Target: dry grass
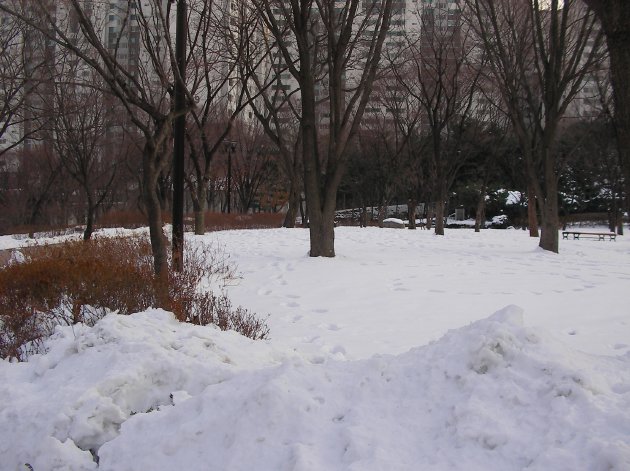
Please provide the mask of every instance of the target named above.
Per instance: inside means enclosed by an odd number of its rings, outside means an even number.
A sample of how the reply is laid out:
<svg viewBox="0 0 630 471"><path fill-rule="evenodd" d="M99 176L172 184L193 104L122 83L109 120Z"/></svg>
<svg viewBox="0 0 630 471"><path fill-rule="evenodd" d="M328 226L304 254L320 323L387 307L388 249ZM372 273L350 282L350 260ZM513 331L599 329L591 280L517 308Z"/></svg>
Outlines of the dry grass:
<svg viewBox="0 0 630 471"><path fill-rule="evenodd" d="M253 229L276 228L281 227L284 219L284 214L280 213L260 213L246 214L207 212L205 215L205 224L206 230L213 231L219 230L242 229Z"/></svg>

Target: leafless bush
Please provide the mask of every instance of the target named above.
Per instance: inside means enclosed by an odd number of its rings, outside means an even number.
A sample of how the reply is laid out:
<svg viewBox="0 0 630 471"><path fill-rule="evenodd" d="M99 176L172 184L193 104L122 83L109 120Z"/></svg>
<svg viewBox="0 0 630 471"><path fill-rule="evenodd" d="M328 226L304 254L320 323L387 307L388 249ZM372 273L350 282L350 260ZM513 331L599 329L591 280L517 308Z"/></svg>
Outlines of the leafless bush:
<svg viewBox="0 0 630 471"><path fill-rule="evenodd" d="M265 322L257 318L254 314L239 306L235 309L232 307L231 302L224 294L215 295L211 292L206 292L196 296L188 311L188 316L187 321L195 324L202 325L214 324L222 330L233 330L238 332L247 337L255 340L268 338L269 329Z"/></svg>

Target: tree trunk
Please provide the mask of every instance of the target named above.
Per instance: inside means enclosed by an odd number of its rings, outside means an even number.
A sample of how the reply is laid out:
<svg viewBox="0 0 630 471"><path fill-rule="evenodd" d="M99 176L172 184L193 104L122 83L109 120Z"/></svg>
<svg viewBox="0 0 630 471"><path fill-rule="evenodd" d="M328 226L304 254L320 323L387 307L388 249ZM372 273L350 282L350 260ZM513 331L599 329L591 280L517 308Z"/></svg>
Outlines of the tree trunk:
<svg viewBox="0 0 630 471"><path fill-rule="evenodd" d="M30 227L29 233L29 237L32 238L34 237L34 233L35 227L39 220L43 210L45 198L47 197L47 192L45 195L41 195L35 199L34 203L32 206L28 220L28 223Z"/></svg>
<svg viewBox="0 0 630 471"><path fill-rule="evenodd" d="M320 187L320 176L318 171L317 154L315 150L315 133L309 134L305 133L304 143L306 147L309 140L306 136L313 138L312 143L312 147L304 152L305 158L305 176L306 208L310 240L310 246L309 255L312 257L335 257L334 244L334 222L335 210L334 205L326 206L322 204L323 199ZM310 157L306 159L307 154ZM306 219L302 222L306 223Z"/></svg>
<svg viewBox="0 0 630 471"><path fill-rule="evenodd" d="M608 228L610 232L614 232L616 231L617 223L617 209L616 204L613 203L613 207L612 208L608 213Z"/></svg>
<svg viewBox="0 0 630 471"><path fill-rule="evenodd" d="M156 187L156 194L162 211L166 212L170 212L172 200L172 192L170 187L170 183L166 175L162 174L160 171L159 174L156 178L155 189Z"/></svg>
<svg viewBox="0 0 630 471"><path fill-rule="evenodd" d="M147 142L143 155L143 160L144 200L147 212L155 275L160 282L165 282L168 278L167 240L163 232L163 226L161 202L158 193L158 180L160 175L160 171L156 155L159 151Z"/></svg>
<svg viewBox="0 0 630 471"><path fill-rule="evenodd" d="M435 235L444 235L445 226L444 221L445 210L446 204L445 204L447 192L443 187L438 193L438 198L436 202L435 213Z"/></svg>
<svg viewBox="0 0 630 471"><path fill-rule="evenodd" d="M321 206L321 194L319 188L319 178L315 175L310 175L306 174L305 182L306 196L306 220L302 221L309 228L310 242L309 256L314 257L334 257L334 235L332 231L334 230L334 210L325 213ZM305 165L305 168L309 166Z"/></svg>
<svg viewBox="0 0 630 471"><path fill-rule="evenodd" d="M297 184L293 181L291 181L289 193L288 209L283 223L283 227L288 228L294 228L296 219L300 206L301 193Z"/></svg>
<svg viewBox="0 0 630 471"><path fill-rule="evenodd" d="M551 204L546 201L543 210L546 214L542 223L540 241L539 245L542 249L558 253L559 249L559 240L558 235L559 219L556 211L554 216L554 211Z"/></svg>
<svg viewBox="0 0 630 471"><path fill-rule="evenodd" d="M310 250L309 255L312 257L335 257L334 242L334 210L330 212L325 212L321 211L317 218L313 218L312 211L309 211L310 217L309 222L310 242ZM312 223L317 220L317 223Z"/></svg>
<svg viewBox="0 0 630 471"><path fill-rule="evenodd" d="M528 208L527 206L528 224L530 236L531 237L539 238L539 234L537 214L536 207L536 197L535 192L532 185L528 183Z"/></svg>
<svg viewBox="0 0 630 471"><path fill-rule="evenodd" d="M298 199L295 203L289 203L289 207L283 222L282 227L289 228L295 228L296 224L296 220L299 208L299 194Z"/></svg>
<svg viewBox="0 0 630 471"><path fill-rule="evenodd" d="M559 251L559 236L558 232L560 227L559 212L557 179L555 173L555 159L549 154L545 160L545 196L542 200L541 211L542 227L539 245L542 249L556 253Z"/></svg>
<svg viewBox="0 0 630 471"><path fill-rule="evenodd" d="M384 220L386 217L387 212L388 202L384 200L379 208L378 215L378 222L379 228L383 228L384 226Z"/></svg>
<svg viewBox="0 0 630 471"><path fill-rule="evenodd" d="M626 201L626 210L630 213L630 80L628 80L628 72L630 68L630 16L628 12L626 0L618 0L614 2L609 2L598 12L604 28L610 57L610 75L613 88L615 107L614 117L618 148L625 183Z"/></svg>
<svg viewBox="0 0 630 471"><path fill-rule="evenodd" d="M314 83L314 78L311 71L305 74L301 91L302 103L302 118L301 122L302 138L302 151L304 167L304 187L306 199L306 213L303 223L309 228L310 244L309 256L314 257L334 257L334 234L330 234L334 229L331 215L324 212L324 200L322 180L322 173L320 167L318 148ZM300 60L304 64L310 61L310 57ZM305 50L305 56L310 55Z"/></svg>
<svg viewBox="0 0 630 471"><path fill-rule="evenodd" d="M486 228L484 223L485 219L486 195L486 185L484 184L481 189L479 195L476 213L475 226L475 232L480 232L483 223L483 228Z"/></svg>
<svg viewBox="0 0 630 471"><path fill-rule="evenodd" d="M308 227L308 222L307 224L308 218L308 214L306 209L305 208L305 202L306 201L301 198L300 197L299 210L302 223L302 227Z"/></svg>
<svg viewBox="0 0 630 471"><path fill-rule="evenodd" d="M445 226L444 223L444 216L445 204L441 199L436 202L435 221L435 235L444 235Z"/></svg>
<svg viewBox="0 0 630 471"><path fill-rule="evenodd" d="M408 228L412 230L416 230L416 214L417 200L413 199L409 199L408 206L408 214L409 224Z"/></svg>
<svg viewBox="0 0 630 471"><path fill-rule="evenodd" d="M205 211L202 209L194 209L194 217L195 231L195 235L205 235Z"/></svg>
<svg viewBox="0 0 630 471"><path fill-rule="evenodd" d="M92 234L94 230L94 219L96 209L93 200L92 196L91 196L88 191L87 200L86 227L84 231L83 238L86 241L90 239Z"/></svg>
<svg viewBox="0 0 630 471"><path fill-rule="evenodd" d="M206 203L205 190L207 183L205 180L203 185L198 187L196 191L196 195L194 195L195 191L191 191L193 206L194 219L195 231L195 235L201 235L205 234L205 217Z"/></svg>

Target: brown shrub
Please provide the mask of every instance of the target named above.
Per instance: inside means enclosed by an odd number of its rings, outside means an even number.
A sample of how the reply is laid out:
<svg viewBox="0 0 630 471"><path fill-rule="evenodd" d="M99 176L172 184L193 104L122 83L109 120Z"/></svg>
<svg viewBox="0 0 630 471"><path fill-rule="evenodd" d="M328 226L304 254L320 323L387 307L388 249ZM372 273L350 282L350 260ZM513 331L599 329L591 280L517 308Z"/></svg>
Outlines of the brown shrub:
<svg viewBox="0 0 630 471"><path fill-rule="evenodd" d="M281 227L285 215L281 213L262 213L243 214L237 213L205 212L205 229L208 231L238 229L260 229ZM98 228L125 228L132 229L147 226L147 216L137 210L110 210L99 217L97 221ZM82 227L45 226L47 225L29 226L7 226L0 235L9 234L22 234L31 236L52 237L82 231ZM194 218L190 215L185 218L186 229L190 231L194 230ZM163 211L162 216L163 223L170 223L172 218L171 212Z"/></svg>
<svg viewBox="0 0 630 471"><path fill-rule="evenodd" d="M253 229L276 228L281 227L284 219L284 214L280 213L259 213L245 214L231 213L231 214L216 212L207 212L205 215L205 224L206 230L213 231L219 230L242 229Z"/></svg>
<svg viewBox="0 0 630 471"><path fill-rule="evenodd" d="M268 337L269 329L265 322L260 320L252 313L241 307L233 308L229 299L225 294L216 295L211 292L199 293L192 298L177 298L182 303L187 316L186 321L194 324L201 325L214 324L222 330L233 330L253 340L264 339Z"/></svg>
<svg viewBox="0 0 630 471"><path fill-rule="evenodd" d="M235 213L205 212L205 229L209 231L219 230L240 229L253 229L274 228L281 227L284 218L284 214L278 213L257 213L245 214ZM112 227L135 228L141 227L146 225L146 216L138 211L128 211L112 210L102 215L99 219L98 223L99 227ZM164 222L169 223L172 215L168 212L163 212L162 217ZM193 229L193 219L190 215L185 221L189 230Z"/></svg>
<svg viewBox="0 0 630 471"><path fill-rule="evenodd" d="M233 329L253 339L266 338L269 329L252 314L241 308L233 309L225 294L216 295L203 289L202 283L207 283L221 292L227 283L236 278L234 270L222 252L207 246L187 248L185 255L185 270L181 273L170 273L167 287L154 278L150 244L146 238L127 237L123 238L98 238L94 240L35 247L26 252L22 263L8 265L0 270L0 357L23 359L34 353L43 351L43 340L53 332L56 325L69 325L80 322L92 325L109 311L125 314L144 310L152 306L173 311L179 320L204 325L212 322L222 329ZM160 305L161 294L167 289L166 305Z"/></svg>

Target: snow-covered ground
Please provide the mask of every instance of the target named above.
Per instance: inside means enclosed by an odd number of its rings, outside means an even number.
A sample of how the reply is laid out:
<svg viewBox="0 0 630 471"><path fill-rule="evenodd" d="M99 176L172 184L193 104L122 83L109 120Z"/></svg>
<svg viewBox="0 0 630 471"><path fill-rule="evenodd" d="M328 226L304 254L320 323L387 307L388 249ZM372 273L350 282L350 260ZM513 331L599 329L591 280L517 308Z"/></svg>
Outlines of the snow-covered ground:
<svg viewBox="0 0 630 471"><path fill-rule="evenodd" d="M213 243L225 248L243 276L228 292L235 303L268 317L270 340L253 342L231 332L176 323L168 312L153 310L124 317L111 315L92 328L62 328L50 342L50 352L22 364L0 362L0 470L66 470L350 471L393 470L630 470L630 311L627 291L630 284L630 240L625 236L615 242L591 240L561 241L560 254L545 253L521 230L451 230L439 238L430 231L337 227L335 259L309 259L307 230L228 231L188 237L188 243ZM2 248L20 245L4 238L0 238Z"/></svg>

